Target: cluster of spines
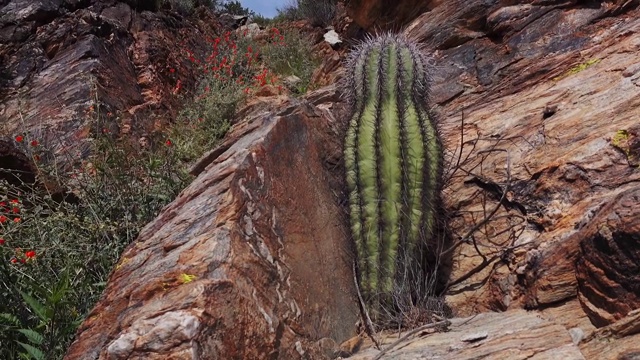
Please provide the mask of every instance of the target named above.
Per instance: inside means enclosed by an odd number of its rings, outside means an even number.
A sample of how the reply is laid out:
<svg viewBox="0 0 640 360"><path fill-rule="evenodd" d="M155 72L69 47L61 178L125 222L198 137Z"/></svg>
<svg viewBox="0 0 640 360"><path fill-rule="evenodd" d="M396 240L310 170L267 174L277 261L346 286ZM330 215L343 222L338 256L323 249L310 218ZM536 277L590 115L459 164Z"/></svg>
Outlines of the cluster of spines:
<svg viewBox="0 0 640 360"><path fill-rule="evenodd" d="M398 291L415 291L407 288L406 284L420 282L416 277L425 277L423 260L436 225L442 163L442 152L436 125L427 108L428 84L427 58L418 46L400 35L385 34L365 41L352 52L346 64L347 74L342 87L352 107L352 115L346 133L344 154L348 192L351 229L355 244L361 292L370 303L383 301Z"/></svg>

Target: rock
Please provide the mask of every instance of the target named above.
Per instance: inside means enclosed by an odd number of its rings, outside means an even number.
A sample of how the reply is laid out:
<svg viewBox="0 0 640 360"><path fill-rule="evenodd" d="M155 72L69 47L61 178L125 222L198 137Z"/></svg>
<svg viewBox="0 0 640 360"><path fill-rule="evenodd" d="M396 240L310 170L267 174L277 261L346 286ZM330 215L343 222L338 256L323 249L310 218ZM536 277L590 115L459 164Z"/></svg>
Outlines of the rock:
<svg viewBox="0 0 640 360"><path fill-rule="evenodd" d="M527 18L536 12L536 5L519 12L500 4L477 1L438 3L406 27L405 33L426 43L432 48L434 70L431 97L447 147L456 160L462 133L465 145L459 171L452 176L445 191L445 199L452 214L450 227L455 236L462 237L490 211L497 208L487 233L477 232L473 238L483 253L478 254L473 244L461 244L456 255L459 260L453 272L447 301L459 316L485 311L501 311L526 307L532 309L554 306L577 300L578 288L576 267L582 239L588 235L588 227L598 209L623 191L633 188L640 176L627 157L633 157L635 122L639 92L635 75L625 77L622 73L640 61L636 53L640 45L636 35L640 23L638 2L589 7L579 3L547 2L546 12ZM555 313L563 322L580 323L584 320L570 319ZM498 207L508 176L512 181ZM482 27L484 18L491 19L492 28ZM588 319L578 308L573 314ZM605 297L618 297L608 291Z"/></svg>
<svg viewBox="0 0 640 360"><path fill-rule="evenodd" d="M298 77L294 75L290 75L290 76L285 77L283 81L286 86L291 89L295 89L296 87L302 80Z"/></svg>
<svg viewBox="0 0 640 360"><path fill-rule="evenodd" d="M588 336L580 346L582 351L586 358L591 359L637 359L640 354L638 350L638 341L640 341L640 310L636 309L620 320L605 327L599 329Z"/></svg>
<svg viewBox="0 0 640 360"><path fill-rule="evenodd" d="M333 99L321 92L312 95L315 106L304 100L290 100L276 110L273 105L256 102L244 111L244 120L235 125L217 153L195 171L201 171L189 187L140 233L140 237L125 251L110 278L103 297L78 331L78 336L66 355L66 359L143 359L243 358L250 359L296 359L303 355L311 359L320 359L324 356L318 340L329 337L337 344L355 335L355 324L358 317L350 263L343 250L348 247L346 223L334 192L340 191L341 175L330 162L340 147L339 137L335 136L335 119L319 99Z"/></svg>
<svg viewBox="0 0 640 360"><path fill-rule="evenodd" d="M323 37L326 42L330 44L332 48L334 48L339 45L342 41L337 33L332 29L325 33Z"/></svg>
<svg viewBox="0 0 640 360"><path fill-rule="evenodd" d="M518 310L501 313L485 313L467 318L452 318L446 332L438 332L410 337L393 348L381 359L407 360L412 359L449 359L453 360L478 359L536 359L581 360L585 359L565 328L551 321L543 319L534 313ZM372 359L379 351L370 347L349 358L355 360ZM397 335L384 338L383 348L396 341ZM464 339L475 339L470 341Z"/></svg>
<svg viewBox="0 0 640 360"><path fill-rule="evenodd" d="M486 331L482 331L484 332L481 332L466 334L460 338L461 341L466 342L474 342L482 340L487 338L488 337L488 333Z"/></svg>
<svg viewBox="0 0 640 360"><path fill-rule="evenodd" d="M280 92L278 88L272 85L264 85L259 88L254 94L256 97L269 97L278 95Z"/></svg>
<svg viewBox="0 0 640 360"><path fill-rule="evenodd" d="M237 29L247 25L249 17L246 15L235 15L227 13L223 13L218 16L218 21L226 28Z"/></svg>
<svg viewBox="0 0 640 360"><path fill-rule="evenodd" d="M0 12L0 61L3 70L0 79L0 121L3 125L2 134L11 138L18 134L38 133L49 137L51 142L43 145L53 149L53 153L65 152L64 158L76 157L85 152L86 139L91 136L91 126L98 114L105 120L108 112L121 114L121 122L135 123L133 137L152 131L154 118L167 122L176 115L179 98L171 95L171 91L179 80L185 92L195 87L197 68L184 57L184 49L192 50L196 56L200 56L210 49L206 39L215 37L218 31L217 21L210 12L203 11L192 21L167 12L135 11L126 2L93 0L77 2L45 1L12 0L3 2ZM90 109L96 99L100 102L100 114L92 113ZM112 119L104 127L118 129L119 125Z"/></svg>
<svg viewBox="0 0 640 360"><path fill-rule="evenodd" d="M581 232L583 238L580 244L581 252L576 264L576 274L578 285L578 298L583 306L585 312L596 326L604 326L612 323L626 316L630 311L640 308L640 222L637 208L640 201L640 186L622 192L601 209L588 226L589 232L585 231Z"/></svg>
<svg viewBox="0 0 640 360"><path fill-rule="evenodd" d="M26 184L31 185L35 183L37 172L37 168L32 158L28 157L25 152L14 139L0 139L0 168L4 170L0 172L0 183L5 182L13 186L21 186Z"/></svg>
<svg viewBox="0 0 640 360"><path fill-rule="evenodd" d="M416 1L414 0L398 0L393 2L381 0L353 0L348 2L347 7L347 14L361 27L370 31L374 29L387 30L395 30L401 27L425 11L442 2L441 0Z"/></svg>
<svg viewBox="0 0 640 360"><path fill-rule="evenodd" d="M574 345L578 345L584 338L585 336L584 332L581 328L577 327L569 329L569 333L571 337L574 344Z"/></svg>
<svg viewBox="0 0 640 360"><path fill-rule="evenodd" d="M240 26L240 27L236 29L236 34L241 34L245 37L249 38L250 39L255 39L259 37L264 37L266 36L266 32L261 30L258 24L254 23L250 23L250 24Z"/></svg>

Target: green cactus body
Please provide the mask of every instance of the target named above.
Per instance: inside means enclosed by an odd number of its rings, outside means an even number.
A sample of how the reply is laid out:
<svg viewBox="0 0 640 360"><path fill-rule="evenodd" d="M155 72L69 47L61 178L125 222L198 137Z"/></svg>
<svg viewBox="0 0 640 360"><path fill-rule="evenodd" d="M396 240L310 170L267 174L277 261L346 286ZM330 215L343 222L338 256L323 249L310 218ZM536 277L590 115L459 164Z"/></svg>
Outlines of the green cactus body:
<svg viewBox="0 0 640 360"><path fill-rule="evenodd" d="M429 241L433 237L442 165L441 147L436 126L426 107L427 89L426 58L418 48L403 37L388 34L367 41L353 51L347 65L348 73L344 86L354 110L346 132L344 156L348 191L351 229L355 244L361 292L369 302L383 302L391 295L406 288L407 283L424 274L421 263Z"/></svg>

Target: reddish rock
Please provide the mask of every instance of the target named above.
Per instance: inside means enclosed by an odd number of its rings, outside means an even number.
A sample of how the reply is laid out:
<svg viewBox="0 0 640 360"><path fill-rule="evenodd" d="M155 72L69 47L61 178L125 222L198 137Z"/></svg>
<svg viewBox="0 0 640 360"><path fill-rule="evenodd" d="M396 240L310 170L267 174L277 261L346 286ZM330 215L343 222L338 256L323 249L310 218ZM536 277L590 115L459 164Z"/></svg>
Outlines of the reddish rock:
<svg viewBox="0 0 640 360"><path fill-rule="evenodd" d="M453 164L457 161L462 132L465 143L459 170L450 179L444 194L452 215L450 227L455 236L462 237L496 207L496 214L472 236L476 244L461 244L457 252L457 266L452 275L448 301L458 314L464 315L482 311L555 306L568 301L576 301L577 290L576 265L584 229L599 207L640 179L634 164L639 86L637 62L639 18L638 2L618 2L594 7L572 2L544 2L544 11L539 11L534 4L517 9L479 1L453 2L436 5L406 27L404 32L432 47L434 70L431 96Z"/></svg>
<svg viewBox="0 0 640 360"><path fill-rule="evenodd" d="M108 112L122 114L122 120L132 124L132 136L153 131L152 113L167 121L171 120L181 99L173 95L171 91L180 80L184 91L194 88L197 68L184 57L184 49L192 50L198 56L208 51L207 37L215 37L217 32L216 20L211 13L201 8L191 17L183 17L167 11L150 12L141 7L133 9L124 1L83 1L79 2L10 0L2 4L0 22L0 66L3 70L0 76L0 121L3 125L2 134L12 136L20 133L47 134L51 139L45 146L68 156L78 155L75 151L82 152L83 140L91 135L90 130L98 115L108 120L104 127L117 131L120 124L105 116ZM90 105L98 105L100 114L91 111Z"/></svg>
<svg viewBox="0 0 640 360"><path fill-rule="evenodd" d="M630 311L640 308L640 221L638 217L638 207L640 203L640 188L636 187L620 194L606 206L591 220L589 225L590 233L584 233L580 248L581 252L576 265L576 273L578 284L578 297L586 313L595 325L602 326L607 325L626 316Z"/></svg>
<svg viewBox="0 0 640 360"><path fill-rule="evenodd" d="M375 0L353 0L348 2L347 7L348 15L361 27L369 31L376 30L397 30L424 12L432 8L442 2L441 0L430 0L426 1L404 0L393 1Z"/></svg>
<svg viewBox="0 0 640 360"><path fill-rule="evenodd" d="M316 341L328 337L339 343L354 335L358 312L355 300L346 224L336 194L340 192L341 174L335 167L335 154L340 147L331 110L333 98L317 92L314 101L320 108L315 108L305 101L288 102L276 109L268 103L256 102L244 111L244 120L236 124L216 155L209 156L194 172L201 172L191 185L150 224L142 231L139 238L126 250L111 276L103 297L78 331L78 337L67 353L66 359L297 359L321 359L324 353Z"/></svg>

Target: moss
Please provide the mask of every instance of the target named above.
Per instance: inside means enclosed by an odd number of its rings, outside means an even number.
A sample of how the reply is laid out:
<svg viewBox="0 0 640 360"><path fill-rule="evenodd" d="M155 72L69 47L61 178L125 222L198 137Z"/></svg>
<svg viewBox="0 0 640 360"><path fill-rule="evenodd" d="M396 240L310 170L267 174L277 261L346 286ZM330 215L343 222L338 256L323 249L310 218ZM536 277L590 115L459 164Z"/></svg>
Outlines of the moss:
<svg viewBox="0 0 640 360"><path fill-rule="evenodd" d="M617 131L610 141L611 145L623 153L626 157L628 164L632 167L640 167L640 151L638 151L640 148L640 142L635 132L623 129Z"/></svg>
<svg viewBox="0 0 640 360"><path fill-rule="evenodd" d="M557 81L578 73L600 62L602 60L600 59L591 59L584 63L573 66L573 67L561 75L554 78L552 80Z"/></svg>
<svg viewBox="0 0 640 360"><path fill-rule="evenodd" d="M187 274L185 273L181 273L179 277L179 281L184 284L189 283L196 279L197 277L194 275Z"/></svg>
<svg viewBox="0 0 640 360"><path fill-rule="evenodd" d="M628 144L629 134L627 130L618 130L611 140L611 144L622 151L628 156L630 155L629 147Z"/></svg>

